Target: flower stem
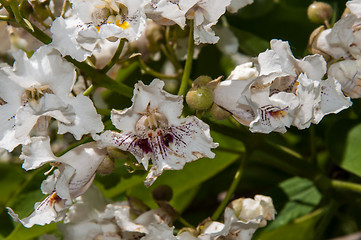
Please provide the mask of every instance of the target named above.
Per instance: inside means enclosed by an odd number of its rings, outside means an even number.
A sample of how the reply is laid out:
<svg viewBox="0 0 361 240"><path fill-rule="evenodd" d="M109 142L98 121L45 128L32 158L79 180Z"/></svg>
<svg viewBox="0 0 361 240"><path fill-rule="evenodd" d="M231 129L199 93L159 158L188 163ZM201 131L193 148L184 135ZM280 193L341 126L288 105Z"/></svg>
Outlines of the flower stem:
<svg viewBox="0 0 361 240"><path fill-rule="evenodd" d="M352 182L348 182L337 180L331 180L331 186L337 190L345 190L350 191L361 194L361 184L353 183Z"/></svg>
<svg viewBox="0 0 361 240"><path fill-rule="evenodd" d="M158 72L146 65L146 63L139 57L138 56L138 61L141 68L144 72L149 74L155 77L162 79L175 79L179 76L175 75L168 75L161 73Z"/></svg>
<svg viewBox="0 0 361 240"><path fill-rule="evenodd" d="M192 20L190 20L190 26L188 44L188 48L187 57L183 74L180 87L178 93L178 95L185 95L187 90L188 81L190 76L192 66L194 49L194 21Z"/></svg>
<svg viewBox="0 0 361 240"><path fill-rule="evenodd" d="M103 73L107 73L116 63L119 58L120 55L124 47L126 39L124 38L123 37L120 41L116 51L114 55L110 61L101 71Z"/></svg>
<svg viewBox="0 0 361 240"><path fill-rule="evenodd" d="M69 151L75 148L76 147L81 145L92 141L92 138L88 136L85 137L79 141L76 142L70 145L64 150L59 152L60 153L54 154L58 157L60 157Z"/></svg>
<svg viewBox="0 0 361 240"><path fill-rule="evenodd" d="M178 216L178 220L183 226L195 229L195 227L182 217L180 216Z"/></svg>
<svg viewBox="0 0 361 240"><path fill-rule="evenodd" d="M124 96L128 97L132 97L133 93L133 89L125 84L114 81L114 80L105 74L102 73L98 70L88 65L87 63L83 62L79 62L69 56L66 56L65 59L73 64L80 69L98 85L112 90L119 93Z"/></svg>
<svg viewBox="0 0 361 240"><path fill-rule="evenodd" d="M239 167L229 188L227 192L226 196L218 207L214 213L211 218L214 220L217 220L221 215L225 208L229 202L237 187L242 177L249 153L248 154L247 149L244 154Z"/></svg>
<svg viewBox="0 0 361 240"><path fill-rule="evenodd" d="M95 91L96 87L93 86L95 85L90 85L83 93L84 96L89 96Z"/></svg>

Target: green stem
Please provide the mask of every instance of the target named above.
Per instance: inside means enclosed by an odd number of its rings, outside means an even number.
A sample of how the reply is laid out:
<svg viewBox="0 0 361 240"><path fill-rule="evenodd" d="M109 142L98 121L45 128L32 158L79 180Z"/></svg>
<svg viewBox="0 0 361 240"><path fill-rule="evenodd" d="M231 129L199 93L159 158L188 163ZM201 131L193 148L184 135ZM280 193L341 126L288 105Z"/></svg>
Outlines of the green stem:
<svg viewBox="0 0 361 240"><path fill-rule="evenodd" d="M187 90L188 82L190 75L193 61L194 45L194 21L192 20L190 20L190 26L188 44L188 48L187 57L184 70L180 87L178 93L178 95L185 95Z"/></svg>
<svg viewBox="0 0 361 240"><path fill-rule="evenodd" d="M68 1L69 0L66 0L63 2L62 9L60 16L64 18L64 16L66 12Z"/></svg>
<svg viewBox="0 0 361 240"><path fill-rule="evenodd" d="M9 2L8 2L4 0L0 0L0 3L2 6L3 7L6 9L9 14L10 18L14 17L13 16L12 10L10 6L9 7Z"/></svg>
<svg viewBox="0 0 361 240"><path fill-rule="evenodd" d="M124 38L123 37L120 41L116 51L114 55L110 61L101 71L103 73L107 73L116 63L119 58L120 55L124 47L126 39Z"/></svg>
<svg viewBox="0 0 361 240"><path fill-rule="evenodd" d="M162 79L175 79L179 76L175 75L168 75L160 73L154 70L148 66L146 64L140 57L138 57L138 61L141 68L144 72L149 74L155 77Z"/></svg>
<svg viewBox="0 0 361 240"><path fill-rule="evenodd" d="M173 65L178 72L181 71L182 67L181 65L176 58L176 57L171 54L168 49L164 44L162 44L160 45L162 53L166 56L166 57Z"/></svg>
<svg viewBox="0 0 361 240"><path fill-rule="evenodd" d="M11 0L10 2L10 6L13 14L14 14L16 21L20 24L24 23L23 22L23 20L21 14L19 10L19 8L17 0Z"/></svg>
<svg viewBox="0 0 361 240"><path fill-rule="evenodd" d="M195 229L195 227L182 217L180 216L178 216L178 220L183 226Z"/></svg>
<svg viewBox="0 0 361 240"><path fill-rule="evenodd" d="M225 208L229 202L237 187L242 177L247 159L249 155L249 154L246 149L244 154L239 167L236 173L229 189L227 192L226 196L216 210L212 216L213 221L214 220L217 220L221 215Z"/></svg>
<svg viewBox="0 0 361 240"><path fill-rule="evenodd" d="M56 154L57 157L59 157L63 155L69 151L75 148L76 147L89 142L92 141L92 138L88 136L85 137L79 141L75 142L75 143L70 145L64 150Z"/></svg>
<svg viewBox="0 0 361 240"><path fill-rule="evenodd" d="M93 86L95 85L90 85L83 93L84 96L89 96L95 91L96 87Z"/></svg>
<svg viewBox="0 0 361 240"><path fill-rule="evenodd" d="M331 180L331 186L337 190L345 190L353 192L360 194L361 194L361 184L354 183L350 182L348 182L337 180Z"/></svg>
<svg viewBox="0 0 361 240"><path fill-rule="evenodd" d="M87 63L83 62L79 62L75 60L69 56L66 56L65 59L73 64L80 69L98 85L109 89L119 93L124 96L131 98L133 94L133 89L125 84L114 81L114 80L105 74L102 73L98 70L88 65Z"/></svg>
<svg viewBox="0 0 361 240"><path fill-rule="evenodd" d="M316 164L317 162L316 144L316 142L315 126L311 125L309 129L310 139L310 153L311 151L310 161L311 163Z"/></svg>
<svg viewBox="0 0 361 240"><path fill-rule="evenodd" d="M102 115L103 116L110 116L111 112L111 110L107 109L103 109L97 108L96 111L97 109L97 113Z"/></svg>
<svg viewBox="0 0 361 240"><path fill-rule="evenodd" d="M22 20L22 22L18 24L25 29L28 32L36 38L45 44L48 44L52 42L52 38L42 31L39 28L29 21L27 21L31 24L32 28L29 28Z"/></svg>

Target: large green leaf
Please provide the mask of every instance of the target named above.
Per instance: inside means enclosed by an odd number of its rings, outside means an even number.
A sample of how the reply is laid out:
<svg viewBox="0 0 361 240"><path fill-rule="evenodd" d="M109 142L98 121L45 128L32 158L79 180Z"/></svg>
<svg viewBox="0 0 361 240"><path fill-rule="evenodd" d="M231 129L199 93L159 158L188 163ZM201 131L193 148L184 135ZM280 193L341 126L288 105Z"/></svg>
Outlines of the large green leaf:
<svg viewBox="0 0 361 240"><path fill-rule="evenodd" d="M6 203L9 199L17 190L23 182L24 180L25 175L20 172L18 168L20 167L18 165L0 164L0 187L1 191L0 198L0 203L1 205Z"/></svg>
<svg viewBox="0 0 361 240"><path fill-rule="evenodd" d="M49 224L44 226L40 226L36 225L29 229L22 226L21 224L17 225L17 226L14 230L6 239L7 240L24 240L33 239L51 231L53 231L57 229L57 224L55 223L51 224Z"/></svg>
<svg viewBox="0 0 361 240"><path fill-rule="evenodd" d="M297 218L309 213L314 210L319 203L321 199L321 195L316 188L312 182L306 179L297 177L294 177L279 184L279 188L277 190L277 195L272 199L278 204L279 204L286 200L286 202L283 207L279 212L276 217L274 221L270 223L268 229L272 229L277 228L288 223Z"/></svg>
<svg viewBox="0 0 361 240"><path fill-rule="evenodd" d="M360 145L361 141L361 124L359 124L351 129L348 134L346 140L346 144L345 149L344 156L341 163L340 164L341 167L361 177L361 149Z"/></svg>
<svg viewBox="0 0 361 240"><path fill-rule="evenodd" d="M299 218L289 223L278 228L274 229L270 231L265 231L258 235L253 239L257 240L312 240L317 230L316 225L324 214L324 209L320 209L312 213Z"/></svg>
<svg viewBox="0 0 361 240"><path fill-rule="evenodd" d="M269 42L257 36L252 33L236 28L231 27L231 29L237 38L239 42L239 49L244 53L248 55L255 56L264 51L268 48L270 47Z"/></svg>

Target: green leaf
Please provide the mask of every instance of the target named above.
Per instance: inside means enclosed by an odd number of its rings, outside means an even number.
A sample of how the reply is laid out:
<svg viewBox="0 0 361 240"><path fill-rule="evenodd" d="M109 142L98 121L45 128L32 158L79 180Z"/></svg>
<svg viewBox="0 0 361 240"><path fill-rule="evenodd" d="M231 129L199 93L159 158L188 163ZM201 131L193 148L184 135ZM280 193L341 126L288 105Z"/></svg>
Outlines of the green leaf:
<svg viewBox="0 0 361 240"><path fill-rule="evenodd" d="M0 198L0 204L6 204L9 199L17 190L23 182L24 180L24 174L20 174L22 173L17 169L14 169L19 167L18 165L0 164L0 187L1 191Z"/></svg>
<svg viewBox="0 0 361 240"><path fill-rule="evenodd" d="M273 240L277 239L288 240L303 240L307 239L308 240L312 239L315 234L317 230L316 226L319 221L324 213L324 209L319 209L310 214L299 218L288 224L272 230L270 231L264 231L258 235L253 239L258 240Z"/></svg>
<svg viewBox="0 0 361 240"><path fill-rule="evenodd" d="M56 223L52 223L44 226L40 226L36 225L31 228L26 228L19 224L17 226L14 230L6 239L7 240L20 240L18 239L25 240L32 239L36 237L40 236L48 232L53 231L57 229L57 225Z"/></svg>
<svg viewBox="0 0 361 240"><path fill-rule="evenodd" d="M360 146L361 140L361 124L358 124L358 125L352 128L349 132L347 136L345 150L343 159L341 163L340 164L341 167L360 177L361 177L361 150Z"/></svg>
<svg viewBox="0 0 361 240"><path fill-rule="evenodd" d="M270 48L269 42L249 32L232 27L229 28L233 31L239 42L239 50L248 55L255 56L269 48Z"/></svg>
<svg viewBox="0 0 361 240"><path fill-rule="evenodd" d="M309 213L318 205L321 199L321 195L316 188L312 182L306 179L298 177L294 177L279 184L279 188L275 197L273 197L273 201L278 204L285 200L287 201L277 215L275 220L269 224L268 229L274 229L284 225L299 217ZM281 195L285 199L280 198Z"/></svg>

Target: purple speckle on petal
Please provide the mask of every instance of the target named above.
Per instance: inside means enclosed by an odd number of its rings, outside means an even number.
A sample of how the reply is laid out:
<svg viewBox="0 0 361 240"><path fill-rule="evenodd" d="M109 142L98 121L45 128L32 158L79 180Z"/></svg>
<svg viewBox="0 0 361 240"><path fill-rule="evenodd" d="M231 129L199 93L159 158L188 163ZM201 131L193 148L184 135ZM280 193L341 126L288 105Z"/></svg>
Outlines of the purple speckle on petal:
<svg viewBox="0 0 361 240"><path fill-rule="evenodd" d="M165 146L169 147L169 143L172 143L174 139L173 135L169 133L167 133L163 138L163 142Z"/></svg>
<svg viewBox="0 0 361 240"><path fill-rule="evenodd" d="M146 154L152 152L152 149L148 141L148 139L139 139L135 142L135 146L136 145Z"/></svg>

